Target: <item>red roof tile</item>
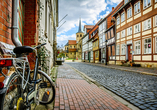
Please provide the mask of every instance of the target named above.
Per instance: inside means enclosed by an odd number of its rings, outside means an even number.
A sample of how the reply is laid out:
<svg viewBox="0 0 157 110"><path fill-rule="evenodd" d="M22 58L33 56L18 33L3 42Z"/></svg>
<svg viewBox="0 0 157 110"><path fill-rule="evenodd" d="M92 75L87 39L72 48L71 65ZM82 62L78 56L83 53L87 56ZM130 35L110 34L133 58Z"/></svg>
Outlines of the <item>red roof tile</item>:
<svg viewBox="0 0 157 110"><path fill-rule="evenodd" d="M68 41L69 43L67 44L71 45L75 45L76 44L76 40L70 40Z"/></svg>

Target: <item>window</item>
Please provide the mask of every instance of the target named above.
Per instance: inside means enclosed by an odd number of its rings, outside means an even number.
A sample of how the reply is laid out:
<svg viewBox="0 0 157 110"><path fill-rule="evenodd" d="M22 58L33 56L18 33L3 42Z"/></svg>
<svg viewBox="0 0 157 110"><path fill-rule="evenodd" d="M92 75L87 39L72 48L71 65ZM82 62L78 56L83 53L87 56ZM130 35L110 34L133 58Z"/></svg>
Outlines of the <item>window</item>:
<svg viewBox="0 0 157 110"><path fill-rule="evenodd" d="M74 47L75 49L75 46Z"/></svg>
<svg viewBox="0 0 157 110"><path fill-rule="evenodd" d="M108 31L108 39L110 39L110 31Z"/></svg>
<svg viewBox="0 0 157 110"><path fill-rule="evenodd" d="M140 23L135 25L134 26L134 33L136 33L140 32Z"/></svg>
<svg viewBox="0 0 157 110"><path fill-rule="evenodd" d="M148 39L144 39L144 53L147 54L151 53L151 38L146 38Z"/></svg>
<svg viewBox="0 0 157 110"><path fill-rule="evenodd" d="M119 55L120 53L120 46L118 44L116 47L116 55Z"/></svg>
<svg viewBox="0 0 157 110"><path fill-rule="evenodd" d="M121 24L120 23L120 17L118 15L117 20L117 25Z"/></svg>
<svg viewBox="0 0 157 110"><path fill-rule="evenodd" d="M155 42L155 49L157 54L157 38L156 36L156 42L155 40L156 44Z"/></svg>
<svg viewBox="0 0 157 110"><path fill-rule="evenodd" d="M125 37L125 30L122 30L121 33L121 38Z"/></svg>
<svg viewBox="0 0 157 110"><path fill-rule="evenodd" d="M82 34L80 34L80 37L82 37Z"/></svg>
<svg viewBox="0 0 157 110"><path fill-rule="evenodd" d="M120 39L120 32L118 32L117 35L117 39Z"/></svg>
<svg viewBox="0 0 157 110"><path fill-rule="evenodd" d="M132 7L131 7L127 9L127 18L133 17L132 16Z"/></svg>
<svg viewBox="0 0 157 110"><path fill-rule="evenodd" d="M76 36L79 37L79 35Z"/></svg>
<svg viewBox="0 0 157 110"><path fill-rule="evenodd" d="M122 44L121 47L122 51L121 49L121 55L125 55L125 44Z"/></svg>
<svg viewBox="0 0 157 110"><path fill-rule="evenodd" d="M155 26L157 26L157 14L155 17Z"/></svg>
<svg viewBox="0 0 157 110"><path fill-rule="evenodd" d="M142 26L144 26L144 30L151 29L151 19L147 19L149 20L144 21L144 25Z"/></svg>
<svg viewBox="0 0 157 110"><path fill-rule="evenodd" d="M127 28L127 36L132 35L132 27L128 27L130 28Z"/></svg>
<svg viewBox="0 0 157 110"><path fill-rule="evenodd" d="M140 12L140 1L138 2L134 5L134 13L136 14Z"/></svg>
<svg viewBox="0 0 157 110"><path fill-rule="evenodd" d="M141 49L140 48L140 41L136 41L135 44L135 54L140 54Z"/></svg>
<svg viewBox="0 0 157 110"><path fill-rule="evenodd" d="M121 21L122 23L125 19L125 15L124 11L121 15Z"/></svg>
<svg viewBox="0 0 157 110"><path fill-rule="evenodd" d="M115 36L114 35L113 28L109 31L111 31L111 38Z"/></svg>
<svg viewBox="0 0 157 110"><path fill-rule="evenodd" d="M151 6L151 0L144 0L143 3L143 8L145 9L150 6Z"/></svg>
<svg viewBox="0 0 157 110"><path fill-rule="evenodd" d="M103 42L105 42L105 34L103 34Z"/></svg>

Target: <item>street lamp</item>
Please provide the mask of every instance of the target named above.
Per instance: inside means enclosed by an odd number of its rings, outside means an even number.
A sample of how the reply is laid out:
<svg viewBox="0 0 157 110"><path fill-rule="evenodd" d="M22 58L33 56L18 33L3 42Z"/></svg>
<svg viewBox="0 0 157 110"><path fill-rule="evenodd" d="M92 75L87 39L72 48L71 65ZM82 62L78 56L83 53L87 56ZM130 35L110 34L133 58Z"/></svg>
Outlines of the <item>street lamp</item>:
<svg viewBox="0 0 157 110"><path fill-rule="evenodd" d="M107 64L107 44L108 40L105 41L105 46L106 50L105 48L106 52L105 63L106 66Z"/></svg>

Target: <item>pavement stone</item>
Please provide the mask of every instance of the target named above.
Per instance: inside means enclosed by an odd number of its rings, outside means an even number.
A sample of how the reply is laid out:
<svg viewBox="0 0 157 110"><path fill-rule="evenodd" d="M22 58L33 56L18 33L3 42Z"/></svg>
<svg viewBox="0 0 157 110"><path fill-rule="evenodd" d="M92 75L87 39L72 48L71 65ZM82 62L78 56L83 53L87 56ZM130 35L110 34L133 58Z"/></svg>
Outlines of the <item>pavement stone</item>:
<svg viewBox="0 0 157 110"><path fill-rule="evenodd" d="M157 107L152 105L156 105L157 101L157 78L155 75L157 72L153 70L149 72L154 72L154 76L150 75L140 74L141 72L138 73L139 70L148 72L149 69L145 69L141 70L141 68L135 68L135 69L131 71L131 70L127 71L123 71L124 67L122 70L117 69L113 69L105 66L103 65L97 64L81 63L65 63L67 64L81 72L86 74L89 77L93 79L103 86L109 90L110 90L123 98L141 109L152 109L156 108L157 110ZM152 106L145 106L143 105L148 104ZM131 67L132 70L134 67ZM116 68L120 66L115 67ZM129 94L128 95L128 96L125 95ZM139 100L138 102L136 101ZM126 67L125 69L127 69Z"/></svg>
<svg viewBox="0 0 157 110"><path fill-rule="evenodd" d="M54 106L54 110L58 110L62 109L71 110L106 110L104 109L113 110L132 110L117 100L112 97L112 96L105 92L94 84L90 84L86 81L79 75L68 66L64 64L60 66L58 68L58 74L56 82L57 87L56 88L56 93Z"/></svg>

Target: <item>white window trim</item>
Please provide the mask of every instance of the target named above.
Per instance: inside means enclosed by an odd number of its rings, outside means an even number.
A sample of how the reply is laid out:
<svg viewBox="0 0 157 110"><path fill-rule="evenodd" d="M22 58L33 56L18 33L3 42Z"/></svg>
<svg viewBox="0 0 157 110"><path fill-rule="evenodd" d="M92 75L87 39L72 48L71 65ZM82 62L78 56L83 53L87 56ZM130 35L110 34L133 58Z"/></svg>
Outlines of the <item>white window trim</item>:
<svg viewBox="0 0 157 110"><path fill-rule="evenodd" d="M118 16L117 19L117 25L121 24L120 23L120 16Z"/></svg>
<svg viewBox="0 0 157 110"><path fill-rule="evenodd" d="M127 19L132 17L132 7L129 7L127 10ZM129 9L129 14L128 12ZM128 15L129 15L129 16L128 17Z"/></svg>
<svg viewBox="0 0 157 110"><path fill-rule="evenodd" d="M117 39L120 39L120 32L118 32L117 35Z"/></svg>
<svg viewBox="0 0 157 110"><path fill-rule="evenodd" d="M120 45L117 45L116 48L116 55L120 55Z"/></svg>
<svg viewBox="0 0 157 110"><path fill-rule="evenodd" d="M121 15L121 22L124 22L125 20L125 13L124 11ZM122 15L123 15L123 16L122 17ZM123 20L123 18L124 18L124 19Z"/></svg>
<svg viewBox="0 0 157 110"><path fill-rule="evenodd" d="M125 50L126 48L125 47L126 45L125 44L121 44L121 55L125 55L126 51ZM123 49L124 49L124 50L123 51Z"/></svg>
<svg viewBox="0 0 157 110"><path fill-rule="evenodd" d="M155 17L155 26L157 26L157 14Z"/></svg>
<svg viewBox="0 0 157 110"><path fill-rule="evenodd" d="M150 29L151 29L151 18L146 20L143 22L143 29L144 31ZM148 22L150 19L150 28L148 28Z"/></svg>
<svg viewBox="0 0 157 110"><path fill-rule="evenodd" d="M151 51L152 47L152 39L151 38L145 38L147 39L145 39L144 40L144 54L151 54L152 53L152 49ZM151 46L151 47L150 51L151 50L150 52L147 52L149 51L145 52L145 44L149 44L150 43L145 43L145 40L148 39L151 39L151 44L150 42ZM147 47L147 49L148 49L148 48Z"/></svg>
<svg viewBox="0 0 157 110"><path fill-rule="evenodd" d="M141 41L139 40L137 41L135 41L135 49L135 54L141 54ZM139 51L140 49L139 53L136 49L136 47L137 47L140 46L140 47ZM136 44L138 42L140 42L140 44Z"/></svg>
<svg viewBox="0 0 157 110"><path fill-rule="evenodd" d="M144 0L143 1L143 9L145 9L151 6L151 0L150 0L150 4L148 6L148 0L146 0L146 7L144 7Z"/></svg>
<svg viewBox="0 0 157 110"><path fill-rule="evenodd" d="M140 32L141 30L141 24L139 23L135 25L134 26L134 32L135 34ZM136 28L137 25L137 30ZM139 31L138 29L139 27Z"/></svg>
<svg viewBox="0 0 157 110"><path fill-rule="evenodd" d="M127 36L133 35L132 34L132 26L128 28L127 29Z"/></svg>
<svg viewBox="0 0 157 110"><path fill-rule="evenodd" d="M125 36L125 29L121 31L121 38L124 38Z"/></svg>
<svg viewBox="0 0 157 110"><path fill-rule="evenodd" d="M138 4L140 4L140 1L138 2L135 4L134 4L134 14L137 14L141 12L141 4L138 10ZM136 4L137 8L137 12L136 13L135 6Z"/></svg>
<svg viewBox="0 0 157 110"><path fill-rule="evenodd" d="M155 53L157 53L157 37L155 37Z"/></svg>

